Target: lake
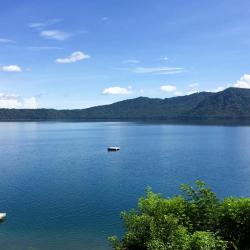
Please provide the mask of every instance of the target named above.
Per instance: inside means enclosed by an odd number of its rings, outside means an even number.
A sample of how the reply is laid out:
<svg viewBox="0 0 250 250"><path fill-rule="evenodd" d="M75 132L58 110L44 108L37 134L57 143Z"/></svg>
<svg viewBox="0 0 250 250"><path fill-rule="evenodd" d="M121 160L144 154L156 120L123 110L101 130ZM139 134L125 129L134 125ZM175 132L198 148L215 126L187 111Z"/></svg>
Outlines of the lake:
<svg viewBox="0 0 250 250"><path fill-rule="evenodd" d="M146 187L151 186L155 192L170 196L179 192L179 185L183 183L192 183L197 179L201 179L207 182L221 198L225 196L250 196L250 126L218 126L176 125L137 122L88 122L84 123L72 122L8 122L0 124L0 212L7 212L7 220L0 225L0 232L1 250L103 250L110 249L106 240L107 236L122 233L122 222L119 216L121 210L126 210L135 206L139 196L143 195ZM107 146L118 146L122 149L117 152L107 152Z"/></svg>

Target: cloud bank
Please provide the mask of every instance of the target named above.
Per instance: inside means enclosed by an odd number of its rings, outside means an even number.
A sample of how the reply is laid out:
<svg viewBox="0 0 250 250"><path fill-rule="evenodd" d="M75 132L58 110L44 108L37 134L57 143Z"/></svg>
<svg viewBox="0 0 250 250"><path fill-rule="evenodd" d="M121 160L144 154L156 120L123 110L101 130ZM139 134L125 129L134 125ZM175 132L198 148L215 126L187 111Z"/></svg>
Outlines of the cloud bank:
<svg viewBox="0 0 250 250"><path fill-rule="evenodd" d="M217 92L225 90L227 88L232 87L241 88L245 88L250 89L250 74L244 74L244 75L240 77L240 79L235 82L237 83L232 84L228 84L223 86L219 86L216 88L212 90L209 91L213 92Z"/></svg>
<svg viewBox="0 0 250 250"><path fill-rule="evenodd" d="M134 72L137 73L147 73L164 74L174 74L186 72L187 71L183 68L173 67L138 67L134 69Z"/></svg>
<svg viewBox="0 0 250 250"><path fill-rule="evenodd" d="M40 32L40 36L46 39L56 40L61 41L63 41L69 38L70 36L71 38L71 34L63 31L57 30L44 30Z"/></svg>
<svg viewBox="0 0 250 250"><path fill-rule="evenodd" d="M107 95L125 95L132 94L132 92L131 87L126 88L120 87L108 87L110 88L105 88L102 92L102 94Z"/></svg>
<svg viewBox="0 0 250 250"><path fill-rule="evenodd" d="M9 39L4 38L0 38L0 43L14 43L14 41Z"/></svg>
<svg viewBox="0 0 250 250"><path fill-rule="evenodd" d="M23 98L17 95L13 95L9 94L0 93L0 108L10 108L23 109L21 108L30 109L36 109L38 106L37 101L35 97Z"/></svg>
<svg viewBox="0 0 250 250"><path fill-rule="evenodd" d="M50 25L56 24L57 23L61 21L60 19L52 19L42 22L34 22L29 24L29 25L30 28L39 29L37 30L42 29Z"/></svg>
<svg viewBox="0 0 250 250"><path fill-rule="evenodd" d="M235 85L234 83L234 87L243 88L250 88L250 74L245 74L240 78L240 81L239 79Z"/></svg>
<svg viewBox="0 0 250 250"><path fill-rule="evenodd" d="M171 93L176 91L177 89L177 87L173 85L162 85L160 88L161 91Z"/></svg>
<svg viewBox="0 0 250 250"><path fill-rule="evenodd" d="M56 63L66 64L68 63L72 63L86 59L89 59L90 57L90 56L80 51L75 51L77 52L74 52L69 56L65 58L60 58L56 59Z"/></svg>
<svg viewBox="0 0 250 250"><path fill-rule="evenodd" d="M22 68L20 66L16 65L8 65L4 66L0 66L0 71L9 72L22 72Z"/></svg>

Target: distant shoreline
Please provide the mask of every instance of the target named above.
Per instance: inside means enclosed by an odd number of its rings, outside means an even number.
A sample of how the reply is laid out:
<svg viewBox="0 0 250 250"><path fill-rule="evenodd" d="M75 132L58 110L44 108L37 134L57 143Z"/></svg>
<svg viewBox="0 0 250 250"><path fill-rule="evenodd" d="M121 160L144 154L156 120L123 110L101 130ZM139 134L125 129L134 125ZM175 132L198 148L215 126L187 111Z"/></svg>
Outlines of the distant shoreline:
<svg viewBox="0 0 250 250"><path fill-rule="evenodd" d="M126 123L127 122L131 122L149 124L159 124L180 125L212 125L233 126L250 126L250 118L229 119L173 119L159 119L149 118L127 119L123 119L119 118L113 119L102 118L104 119L99 118L83 119L1 119L0 117L0 123L17 122L23 122L27 123L32 122L66 122L64 123L71 122L77 122L81 123L88 122L122 122Z"/></svg>
<svg viewBox="0 0 250 250"><path fill-rule="evenodd" d="M183 96L162 99L156 98L140 97L126 100L107 105L97 106L84 109L64 109L60 110L52 109L0 109L0 121L79 121L83 122L90 121L134 121L161 122L179 124L217 124L250 125L250 89L232 88L228 88L223 91L214 93L210 92L201 92Z"/></svg>

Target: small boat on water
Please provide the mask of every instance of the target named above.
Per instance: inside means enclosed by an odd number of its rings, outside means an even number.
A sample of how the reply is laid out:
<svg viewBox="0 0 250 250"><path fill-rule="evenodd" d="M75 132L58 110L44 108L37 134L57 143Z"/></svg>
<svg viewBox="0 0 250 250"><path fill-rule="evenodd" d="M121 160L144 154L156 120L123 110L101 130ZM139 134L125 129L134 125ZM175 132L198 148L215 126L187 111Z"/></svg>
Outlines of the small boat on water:
<svg viewBox="0 0 250 250"><path fill-rule="evenodd" d="M7 214L5 213L0 213L0 221L4 220L5 219Z"/></svg>
<svg viewBox="0 0 250 250"><path fill-rule="evenodd" d="M120 147L108 147L108 149L106 150L111 151L119 151L120 149Z"/></svg>

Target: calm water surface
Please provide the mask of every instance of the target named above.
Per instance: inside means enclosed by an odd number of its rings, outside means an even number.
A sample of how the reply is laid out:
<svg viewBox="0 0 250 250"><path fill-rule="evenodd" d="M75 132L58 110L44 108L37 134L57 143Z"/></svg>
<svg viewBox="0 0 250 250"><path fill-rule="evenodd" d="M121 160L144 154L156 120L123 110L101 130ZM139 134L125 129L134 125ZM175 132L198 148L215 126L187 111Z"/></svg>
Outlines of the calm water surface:
<svg viewBox="0 0 250 250"><path fill-rule="evenodd" d="M244 196L250 196L250 127L194 126L135 123L103 122L89 123L39 123L0 123L0 212L8 212L8 219L0 225L1 250L103 250L110 249L105 239L109 235L122 233L122 223L119 218L120 211L134 207L138 197L142 195L147 186L152 186L154 191L170 196L178 192L178 188L181 183L191 183L198 178L205 181L222 197L231 195ZM108 145L121 146L121 151L109 154L106 149Z"/></svg>

